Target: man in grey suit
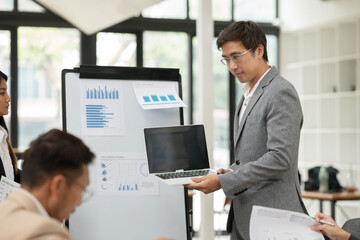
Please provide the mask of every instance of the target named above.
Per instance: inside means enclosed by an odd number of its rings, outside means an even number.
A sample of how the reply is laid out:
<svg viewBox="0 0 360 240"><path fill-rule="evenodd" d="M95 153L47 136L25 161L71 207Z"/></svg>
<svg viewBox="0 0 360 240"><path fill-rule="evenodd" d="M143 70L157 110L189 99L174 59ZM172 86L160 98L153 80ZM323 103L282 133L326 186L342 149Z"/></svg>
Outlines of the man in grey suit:
<svg viewBox="0 0 360 240"><path fill-rule="evenodd" d="M249 222L253 205L257 205L301 212L306 212L301 196L297 171L298 159L298 149L303 117L299 99L296 91L290 83L279 75L275 67L269 66L266 45L266 38L264 32L256 23L249 21L240 21L230 25L221 32L217 40L217 47L221 49L223 58L221 61L227 66L229 70L242 84L243 95L237 108L234 121L234 139L235 157L234 162L229 169L219 169L218 174L193 179L194 183L185 186L191 189L197 189L207 194L222 188L226 196L232 201L227 224L227 230L231 235L231 240L244 239L249 239Z"/></svg>

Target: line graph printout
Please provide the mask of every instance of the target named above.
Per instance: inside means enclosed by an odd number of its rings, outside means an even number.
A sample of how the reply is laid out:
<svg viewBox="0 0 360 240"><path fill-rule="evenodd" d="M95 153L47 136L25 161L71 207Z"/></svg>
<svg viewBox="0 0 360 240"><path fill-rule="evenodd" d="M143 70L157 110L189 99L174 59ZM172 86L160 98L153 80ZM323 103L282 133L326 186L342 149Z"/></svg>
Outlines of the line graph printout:
<svg viewBox="0 0 360 240"><path fill-rule="evenodd" d="M116 81L106 80L101 81L89 80L84 79L80 81L81 86L80 88L81 110L82 132L83 135L122 135L124 131L123 130L122 110L123 110L122 86L120 82Z"/></svg>
<svg viewBox="0 0 360 240"><path fill-rule="evenodd" d="M320 232L311 230L309 226L318 225L319 223L309 216L303 213L301 213L290 211L272 208L257 206L253 206L250 221L250 239L255 240L262 240L266 239L277 240L300 240L304 239L309 240L324 240L323 236Z"/></svg>
<svg viewBox="0 0 360 240"><path fill-rule="evenodd" d="M144 109L156 109L167 108L184 107L186 106L179 96L179 95L175 87L174 83L170 82L156 82L140 81L136 81L133 85L136 97L140 106Z"/></svg>
<svg viewBox="0 0 360 240"><path fill-rule="evenodd" d="M101 152L96 154L97 158L96 160L97 168L97 191L99 194L110 195L159 195L159 183L156 179L149 175L147 162L145 153L129 152Z"/></svg>

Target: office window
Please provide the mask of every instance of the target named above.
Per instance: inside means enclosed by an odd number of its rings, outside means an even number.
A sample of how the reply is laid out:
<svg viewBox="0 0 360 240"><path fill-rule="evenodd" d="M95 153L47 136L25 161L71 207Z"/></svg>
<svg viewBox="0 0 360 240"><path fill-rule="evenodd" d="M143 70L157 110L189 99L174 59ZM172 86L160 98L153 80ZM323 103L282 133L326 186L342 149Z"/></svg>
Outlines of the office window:
<svg viewBox="0 0 360 240"><path fill-rule="evenodd" d="M214 108L213 112L214 128L214 149L213 153L214 165L213 169L228 168L230 161L230 139L229 114L229 91L230 87L229 80L229 72L227 67L220 62L222 52L217 49L216 42L217 37L213 39L213 59L214 93ZM225 199L224 191L216 191L214 194L214 212L217 213L214 217L214 227L215 231L226 231L227 212L223 212Z"/></svg>
<svg viewBox="0 0 360 240"><path fill-rule="evenodd" d="M106 66L136 66L136 36L132 34L108 33L97 33L97 65Z"/></svg>
<svg viewBox="0 0 360 240"><path fill-rule="evenodd" d="M14 8L14 0L0 0L0 11L12 11Z"/></svg>
<svg viewBox="0 0 360 240"><path fill-rule="evenodd" d="M143 10L142 15L143 17L156 18L160 18L179 19L185 19L187 10L186 1L184 0L164 0L150 7Z"/></svg>
<svg viewBox="0 0 360 240"><path fill-rule="evenodd" d="M214 164L213 168L217 169L227 167L230 162L230 146L229 115L229 72L226 66L225 66L220 62L221 56L221 51L218 50L216 46L216 39L214 37L212 51L213 49L213 71L214 105L213 117L214 131ZM193 99L194 108L193 112L194 116L194 122L199 122L199 116L197 115L198 103L198 97L196 93L199 93L198 71L198 61L196 56L198 43L197 38L193 37L193 48L194 53L193 60L193 73L194 101Z"/></svg>
<svg viewBox="0 0 360 240"><path fill-rule="evenodd" d="M267 41L267 47L269 63L272 66L274 66L278 68L278 37L274 35L266 35Z"/></svg>
<svg viewBox="0 0 360 240"><path fill-rule="evenodd" d="M61 121L61 94L60 90L61 84L61 71L66 68L72 68L79 64L79 31L71 29L51 28L19 27L19 39L18 43L19 49L18 92L19 142L19 147L23 148L28 146L30 141L51 128L62 128Z"/></svg>
<svg viewBox="0 0 360 240"><path fill-rule="evenodd" d="M18 0L18 5L19 11L30 12L45 12L45 9L33 1L31 0Z"/></svg>
<svg viewBox="0 0 360 240"><path fill-rule="evenodd" d="M10 65L10 31L0 30L0 70L8 76L8 82L7 80L8 90L9 95L10 93L11 84ZM4 116L8 128L10 128L10 110L8 115Z"/></svg>
<svg viewBox="0 0 360 240"><path fill-rule="evenodd" d="M212 15L214 20L223 21L230 21L232 16L231 13L231 0L213 0L212 3ZM198 0L190 0L189 3L189 10L190 18L193 19L197 19L198 17Z"/></svg>
<svg viewBox="0 0 360 240"><path fill-rule="evenodd" d="M213 79L214 106L213 115L214 134L213 151L213 164L212 168L216 169L229 167L230 159L230 140L229 117L229 72L226 66L225 66L220 62L221 56L221 51L218 50L216 46L216 38L214 38L212 50L213 52L213 67L212 65ZM217 191L213 193L214 199L214 227L215 231L225 231L227 217L227 213L223 211L225 196L223 191ZM193 71L194 101L194 108L193 113L195 122L199 124L198 107L198 97L197 95L199 86L198 73L198 64L197 55L198 39L194 36L193 41L194 52L193 59ZM199 199L199 195L194 197L194 224L195 230L198 230L200 224L200 220L198 217L200 214L198 203Z"/></svg>
<svg viewBox="0 0 360 240"><path fill-rule="evenodd" d="M230 139L229 130L229 72L227 67L220 62L222 52L217 49L216 44L216 39L214 39L213 44L213 59L214 93L214 110L213 114L214 124L214 167L215 169L227 167L230 161L230 154L229 150L231 146L229 140Z"/></svg>
<svg viewBox="0 0 360 240"><path fill-rule="evenodd" d="M144 67L155 67L172 68L176 68L180 69L180 73L182 78L182 92L183 100L188 106L189 102L189 97L188 92L189 86L188 67L187 63L188 55L188 41L187 34L183 33L169 32L155 32L145 31L144 34ZM188 107L184 107L184 119L186 123L189 113Z"/></svg>
<svg viewBox="0 0 360 240"><path fill-rule="evenodd" d="M252 1L246 0L234 0L234 16L235 20L252 20L258 22L272 22L276 17L276 0L250 0Z"/></svg>

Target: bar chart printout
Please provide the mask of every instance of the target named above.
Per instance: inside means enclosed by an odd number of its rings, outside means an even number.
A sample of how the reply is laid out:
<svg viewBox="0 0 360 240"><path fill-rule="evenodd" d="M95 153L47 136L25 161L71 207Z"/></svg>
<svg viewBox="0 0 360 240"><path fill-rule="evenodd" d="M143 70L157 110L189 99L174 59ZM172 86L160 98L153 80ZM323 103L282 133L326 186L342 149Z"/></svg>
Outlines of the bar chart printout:
<svg viewBox="0 0 360 240"><path fill-rule="evenodd" d="M121 83L107 80L100 81L88 80L82 80L81 82L80 95L81 99L82 133L84 135L123 135L123 120L121 119L123 106L121 91L122 90Z"/></svg>
<svg viewBox="0 0 360 240"><path fill-rule="evenodd" d="M159 195L159 181L149 175L145 153L129 152L100 152L96 153L97 177L97 193L103 195Z"/></svg>
<svg viewBox="0 0 360 240"><path fill-rule="evenodd" d="M144 109L156 109L167 108L184 107L186 106L180 97L177 91L175 83L171 82L154 82L138 81L133 84L135 94L139 104Z"/></svg>

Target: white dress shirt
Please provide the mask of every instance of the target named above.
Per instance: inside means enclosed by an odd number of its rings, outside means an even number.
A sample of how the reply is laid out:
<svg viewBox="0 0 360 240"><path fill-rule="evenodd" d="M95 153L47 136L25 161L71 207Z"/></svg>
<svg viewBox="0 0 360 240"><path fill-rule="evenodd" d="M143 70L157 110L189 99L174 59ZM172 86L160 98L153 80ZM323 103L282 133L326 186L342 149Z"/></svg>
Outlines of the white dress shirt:
<svg viewBox="0 0 360 240"><path fill-rule="evenodd" d="M5 172L6 177L12 180L14 180L14 169L11 158L9 152L8 145L6 140L8 136L8 134L6 130L1 126L0 127L0 155Z"/></svg>
<svg viewBox="0 0 360 240"><path fill-rule="evenodd" d="M242 87L242 91L244 96L244 100L242 105L241 108L239 118L239 125L240 125L241 120L243 116L247 106L251 99L251 98L259 85L259 84L261 81L271 68L269 68L260 78L250 92L250 87L248 83L245 83Z"/></svg>

